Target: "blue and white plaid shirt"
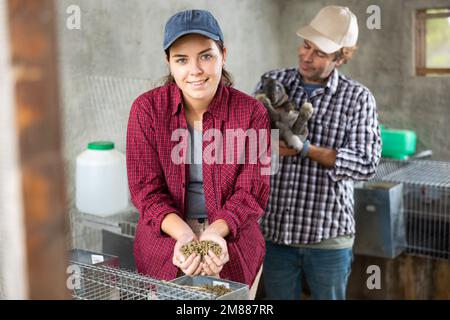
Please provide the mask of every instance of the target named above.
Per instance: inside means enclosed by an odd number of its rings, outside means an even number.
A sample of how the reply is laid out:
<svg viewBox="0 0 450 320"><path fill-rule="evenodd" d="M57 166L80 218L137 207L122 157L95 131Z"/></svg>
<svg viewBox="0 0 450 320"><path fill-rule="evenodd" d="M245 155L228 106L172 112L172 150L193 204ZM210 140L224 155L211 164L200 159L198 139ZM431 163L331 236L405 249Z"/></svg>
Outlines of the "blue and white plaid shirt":
<svg viewBox="0 0 450 320"><path fill-rule="evenodd" d="M284 85L289 97L298 108L307 100L314 106L314 113L308 124L309 133L308 138L312 145L338 150L335 167L328 169L307 158L303 160L300 156L288 157L280 157L280 168L277 174L272 176L269 203L261 222L262 231L267 239L279 244L310 244L345 235L351 235L355 233L353 189L353 180L369 180L374 174L381 155L381 141L375 100L369 89L334 70L323 88L316 89L309 98L301 83L301 77L297 68L270 71L264 75L279 80ZM261 81L257 86L256 90L261 89Z"/></svg>

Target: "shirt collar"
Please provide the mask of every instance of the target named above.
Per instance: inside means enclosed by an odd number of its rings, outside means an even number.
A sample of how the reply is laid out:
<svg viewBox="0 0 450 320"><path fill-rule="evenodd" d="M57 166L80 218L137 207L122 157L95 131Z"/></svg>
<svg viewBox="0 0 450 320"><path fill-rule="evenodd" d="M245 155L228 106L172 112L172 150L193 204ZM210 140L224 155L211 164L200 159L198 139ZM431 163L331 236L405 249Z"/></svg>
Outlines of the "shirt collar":
<svg viewBox="0 0 450 320"><path fill-rule="evenodd" d="M338 70L335 68L332 72L328 78L326 85L325 84L324 88L328 88L333 95L336 91L338 86L339 74ZM296 76L300 84L301 80L302 82L302 77L298 69L297 70Z"/></svg>
<svg viewBox="0 0 450 320"><path fill-rule="evenodd" d="M229 107L228 104L229 92L227 87L220 81L218 88L214 97L209 106L208 110L213 116L223 120L228 120ZM172 115L174 115L181 110L182 104L182 93L178 86L173 82L170 86L170 90L172 93L171 97L172 105Z"/></svg>
<svg viewBox="0 0 450 320"><path fill-rule="evenodd" d="M177 85L174 82L169 85L169 90L171 93L172 112L172 116L176 114L180 109L182 104L182 100L181 91Z"/></svg>
<svg viewBox="0 0 450 320"><path fill-rule="evenodd" d="M335 68L332 72L328 79L326 86L327 89L328 87L330 91L333 95L337 90L339 77L339 73L337 69Z"/></svg>

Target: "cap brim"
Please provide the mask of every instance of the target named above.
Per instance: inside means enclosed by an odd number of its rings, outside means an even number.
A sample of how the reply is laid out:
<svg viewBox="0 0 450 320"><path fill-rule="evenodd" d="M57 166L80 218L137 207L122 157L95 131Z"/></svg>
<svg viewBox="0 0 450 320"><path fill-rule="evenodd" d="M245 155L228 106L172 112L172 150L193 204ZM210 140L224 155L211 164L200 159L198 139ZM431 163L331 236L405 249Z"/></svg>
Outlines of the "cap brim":
<svg viewBox="0 0 450 320"><path fill-rule="evenodd" d="M217 41L220 40L220 37L209 32L203 30L197 29L193 29L191 30L184 30L184 31L177 34L164 46L164 50L165 50L171 46L176 40L182 36L193 33L196 34L200 34L212 39L213 40Z"/></svg>
<svg viewBox="0 0 450 320"><path fill-rule="evenodd" d="M308 25L299 29L297 32L297 35L311 42L315 45L322 51L328 54L335 52L343 47L330 40L326 38L323 34L319 32L315 29Z"/></svg>

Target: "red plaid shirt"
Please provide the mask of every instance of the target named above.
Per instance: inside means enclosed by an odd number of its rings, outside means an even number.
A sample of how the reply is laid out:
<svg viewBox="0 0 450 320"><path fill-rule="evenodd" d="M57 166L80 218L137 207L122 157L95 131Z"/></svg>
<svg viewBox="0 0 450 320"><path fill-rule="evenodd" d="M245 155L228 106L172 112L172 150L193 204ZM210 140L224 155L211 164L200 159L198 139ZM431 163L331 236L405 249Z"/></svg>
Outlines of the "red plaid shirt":
<svg viewBox="0 0 450 320"><path fill-rule="evenodd" d="M189 176L189 164L175 164L171 159L172 151L181 141L171 141L172 133L177 129L182 128L188 131L180 89L174 83L154 89L137 97L132 106L128 123L126 155L129 186L132 200L140 214L134 245L134 253L136 265L139 272L158 279L171 280L177 276L177 268L172 262L175 240L161 231L161 223L167 214L175 213L184 219L186 207L186 192ZM230 230L230 235L226 237L230 260L223 268L219 277L251 285L262 264L265 253L265 244L258 222L264 213L269 198L269 175L261 175L261 169L270 165L263 165L259 159L255 165L248 161L248 155L257 145L246 140L244 147L246 153L245 164L226 164L226 136L222 134L223 140L223 163L208 164L203 159L203 185L209 224L220 218L226 221ZM207 112L203 116L203 133L209 129L217 129L224 133L229 129L267 129L268 153L270 155L270 123L266 109L254 99L232 88L220 84ZM212 143L204 140L203 150Z"/></svg>

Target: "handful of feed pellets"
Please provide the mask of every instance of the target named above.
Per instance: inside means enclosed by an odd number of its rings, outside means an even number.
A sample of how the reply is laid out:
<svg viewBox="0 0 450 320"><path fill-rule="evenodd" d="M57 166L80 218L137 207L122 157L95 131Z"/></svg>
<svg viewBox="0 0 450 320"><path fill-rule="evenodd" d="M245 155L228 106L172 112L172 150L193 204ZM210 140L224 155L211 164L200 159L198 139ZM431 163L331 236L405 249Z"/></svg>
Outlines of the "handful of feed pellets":
<svg viewBox="0 0 450 320"><path fill-rule="evenodd" d="M182 246L180 250L186 259L187 258L193 253L195 253L201 257L201 261L204 261L204 255L208 255L208 251L211 250L216 256L220 256L220 255L222 251L221 247L217 243L210 240L205 240L203 241L192 241L189 243Z"/></svg>

